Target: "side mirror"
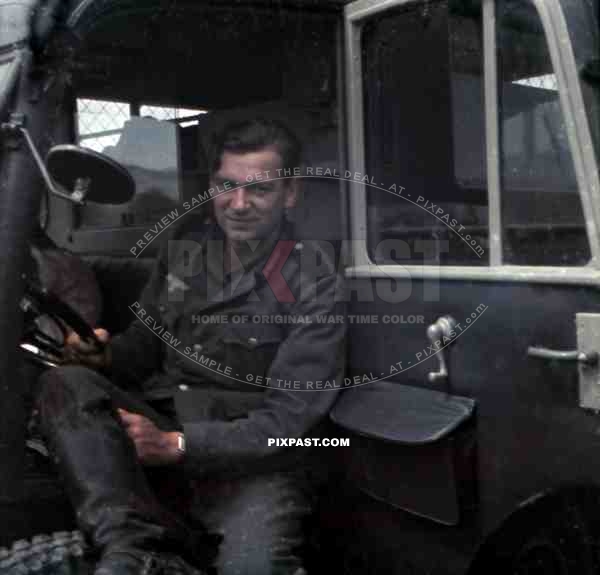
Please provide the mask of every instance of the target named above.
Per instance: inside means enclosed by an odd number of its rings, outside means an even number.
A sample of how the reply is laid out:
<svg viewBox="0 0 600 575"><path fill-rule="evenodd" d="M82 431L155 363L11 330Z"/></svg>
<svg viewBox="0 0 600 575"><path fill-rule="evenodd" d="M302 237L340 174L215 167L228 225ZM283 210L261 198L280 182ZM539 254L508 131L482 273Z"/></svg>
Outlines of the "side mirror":
<svg viewBox="0 0 600 575"><path fill-rule="evenodd" d="M121 204L130 201L135 192L135 183L129 172L115 160L97 152L73 145L59 145L51 148L44 163L28 131L18 119L13 118L10 122L0 125L3 131L19 133L24 139L31 153L49 191L54 195L70 201L78 205L83 205L88 201L107 204Z"/></svg>
<svg viewBox="0 0 600 575"><path fill-rule="evenodd" d="M129 172L121 165L109 157L91 150L72 145L58 145L51 148L47 155L46 162L47 171L51 179L68 193L70 193L70 199L77 201L87 201L104 204L122 204L131 200L135 192L135 183Z"/></svg>

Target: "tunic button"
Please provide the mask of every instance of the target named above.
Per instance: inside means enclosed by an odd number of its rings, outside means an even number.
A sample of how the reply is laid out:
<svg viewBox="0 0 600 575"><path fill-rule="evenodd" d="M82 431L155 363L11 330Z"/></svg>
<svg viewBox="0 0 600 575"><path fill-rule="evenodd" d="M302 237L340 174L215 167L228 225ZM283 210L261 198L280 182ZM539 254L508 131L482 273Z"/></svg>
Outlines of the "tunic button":
<svg viewBox="0 0 600 575"><path fill-rule="evenodd" d="M193 350L196 352L201 352L203 350L203 346L200 344L194 344L193 346Z"/></svg>
<svg viewBox="0 0 600 575"><path fill-rule="evenodd" d="M160 306L159 304L159 309L158 307L160 313L164 313L166 310L166 306L161 304Z"/></svg>
<svg viewBox="0 0 600 575"><path fill-rule="evenodd" d="M300 251L304 248L304 244L300 241L296 243L294 247L295 250Z"/></svg>
<svg viewBox="0 0 600 575"><path fill-rule="evenodd" d="M249 337L251 338L248 338L248 344L252 346L255 346L258 342L257 338L253 337Z"/></svg>
<svg viewBox="0 0 600 575"><path fill-rule="evenodd" d="M177 387L179 387L179 390L183 391L187 391L189 390L189 386L186 384L181 384Z"/></svg>

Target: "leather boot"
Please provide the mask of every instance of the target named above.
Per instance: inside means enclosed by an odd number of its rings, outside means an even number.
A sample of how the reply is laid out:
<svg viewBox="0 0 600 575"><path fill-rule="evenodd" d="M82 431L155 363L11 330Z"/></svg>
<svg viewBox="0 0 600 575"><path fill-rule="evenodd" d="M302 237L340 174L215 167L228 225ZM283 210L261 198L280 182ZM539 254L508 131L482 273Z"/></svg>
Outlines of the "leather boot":
<svg viewBox="0 0 600 575"><path fill-rule="evenodd" d="M75 509L80 529L101 557L95 575L148 575L161 572L161 564L179 554L202 568L208 567L215 557L220 536L191 530L177 517L162 507L156 499L137 460L135 449L117 418L110 396L95 384L93 379L102 376L84 368L72 366L44 373L39 401L42 428L65 484L68 495ZM191 568L189 573L199 573Z"/></svg>
<svg viewBox="0 0 600 575"><path fill-rule="evenodd" d="M94 575L129 575L134 572L137 575L207 575L211 574L216 575L216 571L199 571L192 567L178 556L165 553L158 554L154 553L146 553L142 556L120 552L115 552L104 556L100 565L97 566Z"/></svg>
<svg viewBox="0 0 600 575"><path fill-rule="evenodd" d="M149 575L152 568L152 560L153 556L149 553L145 554L135 553L115 552L104 555L100 563L96 567L93 575L128 575L132 574L139 575Z"/></svg>

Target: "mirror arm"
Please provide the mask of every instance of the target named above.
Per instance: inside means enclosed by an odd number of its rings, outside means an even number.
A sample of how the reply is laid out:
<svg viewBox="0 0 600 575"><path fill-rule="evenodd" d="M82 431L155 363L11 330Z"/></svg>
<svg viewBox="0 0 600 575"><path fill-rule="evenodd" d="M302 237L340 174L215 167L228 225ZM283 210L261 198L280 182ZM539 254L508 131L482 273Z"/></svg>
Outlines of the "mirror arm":
<svg viewBox="0 0 600 575"><path fill-rule="evenodd" d="M23 136L47 187L52 194L56 196L69 201L77 205L85 205L85 197L87 190L86 179L78 179L76 183L75 190L70 194L53 181L47 170L45 165L27 129L23 125L22 119L15 118L14 115L8 123L3 123L0 127L3 131L18 132Z"/></svg>

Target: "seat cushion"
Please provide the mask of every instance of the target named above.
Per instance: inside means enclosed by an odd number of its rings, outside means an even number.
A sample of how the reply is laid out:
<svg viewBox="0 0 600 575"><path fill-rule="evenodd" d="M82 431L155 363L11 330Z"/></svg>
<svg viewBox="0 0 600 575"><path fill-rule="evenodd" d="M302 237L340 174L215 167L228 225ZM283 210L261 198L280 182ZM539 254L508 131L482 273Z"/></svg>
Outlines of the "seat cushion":
<svg viewBox="0 0 600 575"><path fill-rule="evenodd" d="M149 278L155 262L153 258L116 257L107 256L88 256L84 259L89 263L96 275L97 280L100 285L103 299L103 313L99 325L105 328L111 333L118 333L126 329L134 317L128 306L138 299Z"/></svg>

